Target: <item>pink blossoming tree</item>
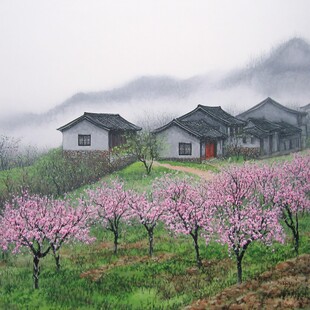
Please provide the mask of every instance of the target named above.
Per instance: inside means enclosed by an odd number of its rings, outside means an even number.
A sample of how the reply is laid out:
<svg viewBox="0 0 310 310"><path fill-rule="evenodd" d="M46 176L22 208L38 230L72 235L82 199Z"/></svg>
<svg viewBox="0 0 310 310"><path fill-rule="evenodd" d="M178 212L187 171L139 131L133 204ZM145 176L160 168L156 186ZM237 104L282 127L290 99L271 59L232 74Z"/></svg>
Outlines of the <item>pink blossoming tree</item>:
<svg viewBox="0 0 310 310"><path fill-rule="evenodd" d="M7 244L13 244L14 248L13 253L19 252L22 247L28 248L33 256L33 270L34 288L39 289L40 260L49 253L51 249L54 251L56 261L59 265L59 255L57 252L65 241L75 238L81 240L90 240L88 236L88 230L83 225L71 224L76 222L76 216L80 218L81 216L77 210L73 210L68 207L64 208L62 204L46 197L40 197L36 195L29 196L25 191L22 196L14 199L12 203L6 205L1 223L3 226L4 239ZM78 221L79 224L83 222Z"/></svg>
<svg viewBox="0 0 310 310"><path fill-rule="evenodd" d="M274 241L284 242L284 234L279 221L279 209L274 206L273 202L275 191L273 186L265 186L273 182L274 177L273 170L267 166L261 167L254 165L244 165L246 166L232 168L220 174L212 183L212 191L213 203L217 207L218 237L223 244L227 244L229 248L235 256L237 264L237 277L238 283L242 283L242 260L247 249L252 242L259 241L263 242L269 245Z"/></svg>
<svg viewBox="0 0 310 310"><path fill-rule="evenodd" d="M146 230L148 235L149 247L149 256L152 257L153 255L154 230L160 219L163 213L163 208L156 200L152 194L148 195L145 193L141 194L137 194L131 193L128 202L129 206L131 209L131 216L138 219L140 223L144 226Z"/></svg>
<svg viewBox="0 0 310 310"><path fill-rule="evenodd" d="M115 181L110 184L104 183L95 189L87 191L89 199L89 203L94 206L94 209L97 215L96 216L101 222L103 226L114 234L114 253L116 256L118 249L118 242L120 231L122 221L127 221L130 217L130 209L128 205L128 192L124 189L124 185L120 181Z"/></svg>
<svg viewBox="0 0 310 310"><path fill-rule="evenodd" d="M309 195L310 191L310 157L309 154L305 156L296 155L293 160L277 166L278 179L279 183L277 187L277 194L275 198L275 202L280 208L283 220L292 232L294 243L294 249L296 254L298 256L300 239L299 232L299 218L302 213L310 211L310 199Z"/></svg>
<svg viewBox="0 0 310 310"><path fill-rule="evenodd" d="M202 227L204 235L207 241L213 233L213 226L212 221L214 210L210 203L210 198L208 193L206 184L197 184L192 178L182 179L175 179L167 177L157 182L156 194L162 197L161 205L164 209L164 214L162 218L168 228L174 233L188 235L192 237L195 249L197 266L200 268L202 265L199 246L199 237Z"/></svg>
<svg viewBox="0 0 310 310"><path fill-rule="evenodd" d="M33 257L33 272L34 288L39 289L39 279L40 269L39 265L40 259L44 258L49 253L51 246L48 241L48 239L52 231L52 224L49 220L50 218L48 213L50 208L50 203L47 197L42 198L38 196L28 196L25 192L23 196L15 199L12 204L7 204L4 211L3 222L6 231L5 234L5 238L9 244L11 243L15 245L13 252L16 253L23 247L27 247L30 251Z"/></svg>
<svg viewBox="0 0 310 310"><path fill-rule="evenodd" d="M92 222L93 214L92 210L86 206L84 202L80 200L78 207L71 207L68 202L58 200L52 201L52 207L49 211L49 215L51 218L51 222L53 226L49 240L55 261L57 270L60 271L60 258L59 251L62 245L66 242L75 240L80 241L86 244L93 242L96 238L90 237L90 226Z"/></svg>

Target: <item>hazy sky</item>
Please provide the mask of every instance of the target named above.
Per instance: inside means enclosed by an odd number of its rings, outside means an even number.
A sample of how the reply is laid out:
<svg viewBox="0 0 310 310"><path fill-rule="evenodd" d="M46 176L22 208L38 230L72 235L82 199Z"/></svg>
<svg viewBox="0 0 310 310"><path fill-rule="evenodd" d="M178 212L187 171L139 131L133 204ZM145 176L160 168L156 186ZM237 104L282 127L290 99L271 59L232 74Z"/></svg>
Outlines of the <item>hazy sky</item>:
<svg viewBox="0 0 310 310"><path fill-rule="evenodd" d="M93 91L102 90L119 85L139 75L158 74L166 74L182 78L218 70L228 70L246 64L250 59L268 51L272 47L296 35L310 40L310 1L304 0L117 0L0 0L0 97L1 113L16 111L42 112L60 103L78 91Z"/></svg>

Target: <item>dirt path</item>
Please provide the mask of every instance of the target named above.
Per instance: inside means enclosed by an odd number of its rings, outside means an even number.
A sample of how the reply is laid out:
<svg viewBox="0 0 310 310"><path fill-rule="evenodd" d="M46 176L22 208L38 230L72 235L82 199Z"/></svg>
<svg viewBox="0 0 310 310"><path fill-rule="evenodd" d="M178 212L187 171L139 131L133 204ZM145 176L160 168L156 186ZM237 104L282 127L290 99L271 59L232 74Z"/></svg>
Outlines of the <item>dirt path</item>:
<svg viewBox="0 0 310 310"><path fill-rule="evenodd" d="M214 173L209 171L205 171L197 169L191 167L179 166L175 166L168 164L156 162L154 162L154 165L164 167L173 170L189 173L196 175L206 180L210 180L213 178L215 174Z"/></svg>

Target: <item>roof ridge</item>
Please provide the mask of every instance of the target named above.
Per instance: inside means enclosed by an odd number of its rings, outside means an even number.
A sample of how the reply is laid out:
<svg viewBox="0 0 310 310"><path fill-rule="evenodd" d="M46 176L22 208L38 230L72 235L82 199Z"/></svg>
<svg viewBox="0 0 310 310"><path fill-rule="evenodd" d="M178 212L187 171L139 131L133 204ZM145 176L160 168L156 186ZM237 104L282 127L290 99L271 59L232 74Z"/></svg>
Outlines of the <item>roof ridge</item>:
<svg viewBox="0 0 310 310"><path fill-rule="evenodd" d="M104 129L108 131L113 130L122 130L120 131L133 130L138 131L142 129L142 128L128 121L124 118L118 114L102 113L101 113L84 112L84 114L63 126L57 128L57 130L62 131L70 128L76 124L83 120L85 120L93 124L94 125Z"/></svg>
<svg viewBox="0 0 310 310"><path fill-rule="evenodd" d="M84 112L84 115L92 114L95 115L106 115L113 116L111 115L116 116L121 116L119 114L109 113L103 113L89 112Z"/></svg>
<svg viewBox="0 0 310 310"><path fill-rule="evenodd" d="M267 97L267 98L255 105L251 108L243 112L236 116L238 116L238 117L242 116L259 108L269 102L275 106L282 108L292 113L299 114L306 114L306 112L295 110L287 107L281 104L270 97Z"/></svg>

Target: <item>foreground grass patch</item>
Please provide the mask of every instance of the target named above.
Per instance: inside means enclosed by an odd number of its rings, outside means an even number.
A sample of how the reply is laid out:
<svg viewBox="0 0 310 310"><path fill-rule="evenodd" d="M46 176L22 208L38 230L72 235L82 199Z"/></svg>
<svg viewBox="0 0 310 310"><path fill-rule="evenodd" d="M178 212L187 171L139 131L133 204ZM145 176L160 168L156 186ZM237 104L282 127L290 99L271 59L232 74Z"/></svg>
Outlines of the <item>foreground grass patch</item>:
<svg viewBox="0 0 310 310"><path fill-rule="evenodd" d="M192 168L204 171L216 172L216 173L220 171L216 164L212 164L212 162L210 161L205 161L201 163L189 162L170 161L161 160L160 163L167 164L168 164L172 166L191 167Z"/></svg>
<svg viewBox="0 0 310 310"><path fill-rule="evenodd" d="M98 227L94 228L93 232L98 238L97 242L87 246L80 244L65 246L61 252L61 258L62 270L58 273L55 269L53 258L49 256L41 262L40 288L37 292L32 287L32 258L26 253L15 256L9 255L5 260L1 260L0 269L0 309L179 309L195 300L213 296L228 287L236 283L236 270L235 261L229 258L226 248L213 242L207 246L202 239L200 245L204 268L200 271L196 267L193 246L190 238L183 236L172 236L160 225L155 233L155 255L152 259L147 256L147 247L146 236L142 226L130 226L123 230L121 235L118 256L113 256L112 251L112 236ZM244 280L255 279L258 275L274 266L278 263L294 256L289 236L285 245L275 244L271 249L258 243L253 243L249 248L244 259ZM302 239L301 244L301 253L310 253L309 245L307 241L310 230L309 223L310 216L304 216L300 222ZM99 270L98 277L84 276L88 271Z"/></svg>

